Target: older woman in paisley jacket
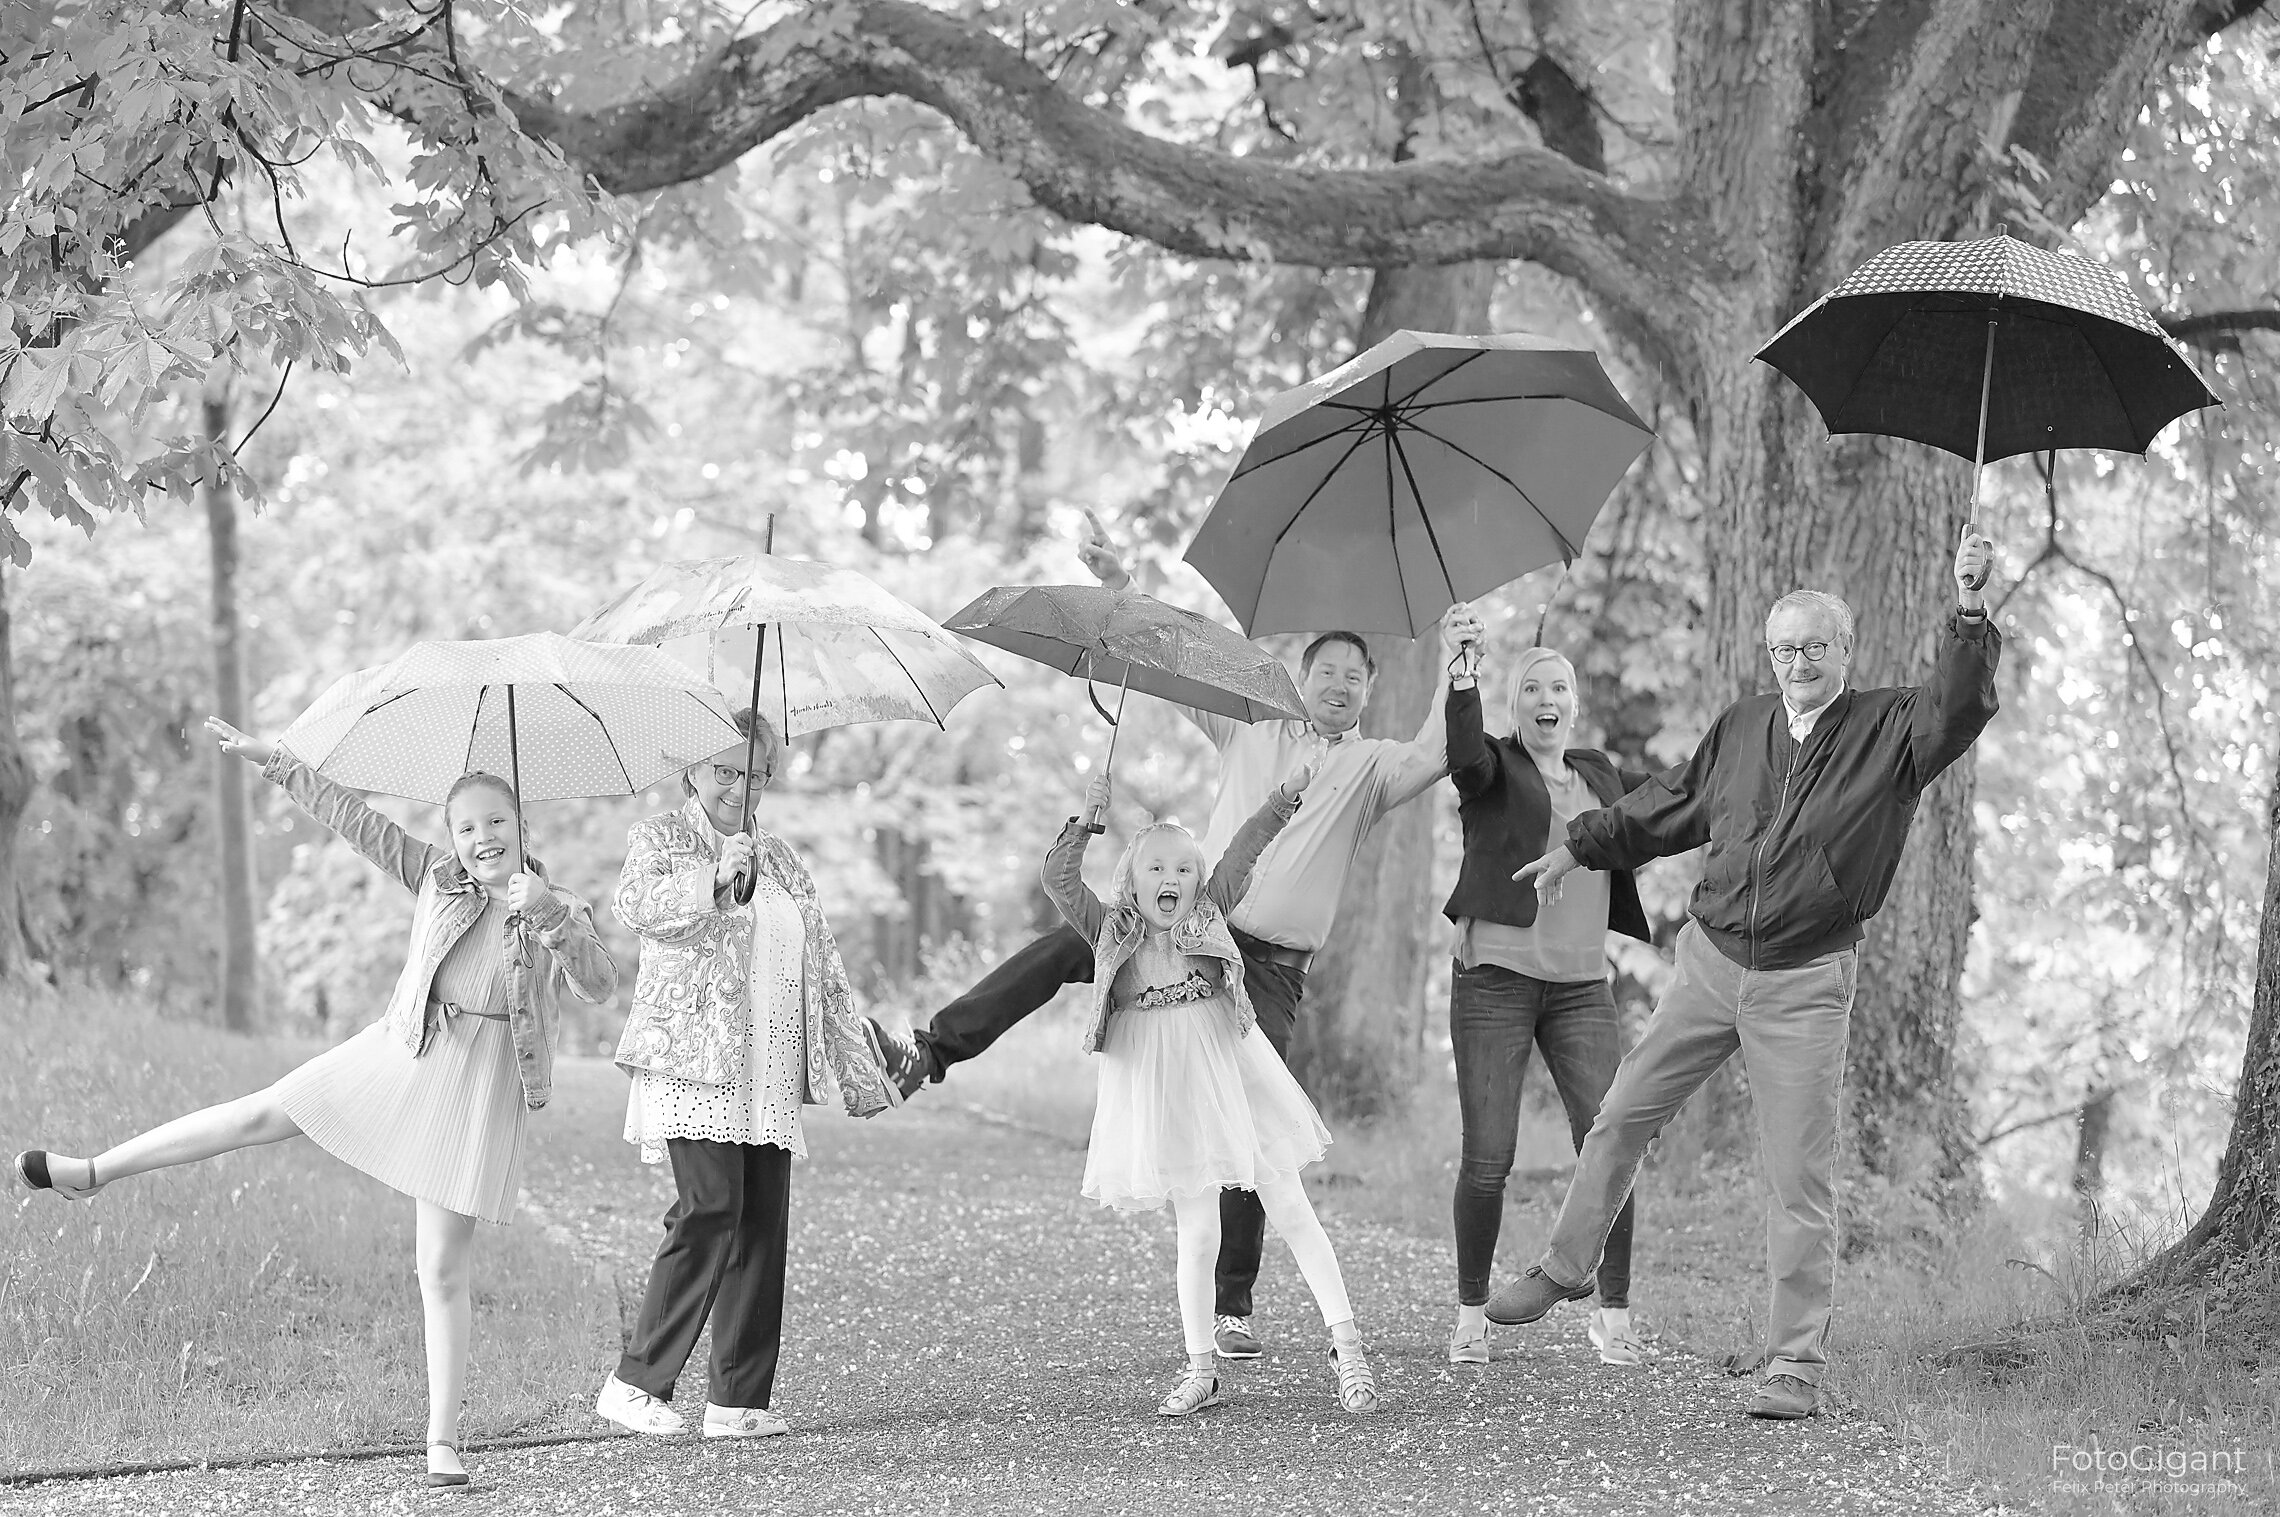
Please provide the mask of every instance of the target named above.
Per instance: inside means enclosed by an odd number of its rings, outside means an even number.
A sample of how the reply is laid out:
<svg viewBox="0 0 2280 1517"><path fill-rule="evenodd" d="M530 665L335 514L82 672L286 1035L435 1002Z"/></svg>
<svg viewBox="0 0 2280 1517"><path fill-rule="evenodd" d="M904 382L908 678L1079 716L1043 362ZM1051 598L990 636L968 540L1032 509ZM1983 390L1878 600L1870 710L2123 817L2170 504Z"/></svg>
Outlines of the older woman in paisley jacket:
<svg viewBox="0 0 2280 1517"><path fill-rule="evenodd" d="M739 725L750 740L684 771L685 804L633 826L613 909L641 942L634 1004L615 1059L632 1078L625 1135L649 1163L671 1160L677 1189L631 1341L597 1401L597 1414L640 1433L674 1436L689 1426L670 1404L677 1379L709 1317L713 1334L704 1436L759 1437L789 1431L770 1405L780 1346L791 1158L805 1153L798 1107L837 1098L854 1115L870 1116L898 1101L867 1021L855 1012L842 962L807 868L786 842L751 825L745 811L747 757L754 801L776 774L781 742L767 720L740 713Z"/></svg>

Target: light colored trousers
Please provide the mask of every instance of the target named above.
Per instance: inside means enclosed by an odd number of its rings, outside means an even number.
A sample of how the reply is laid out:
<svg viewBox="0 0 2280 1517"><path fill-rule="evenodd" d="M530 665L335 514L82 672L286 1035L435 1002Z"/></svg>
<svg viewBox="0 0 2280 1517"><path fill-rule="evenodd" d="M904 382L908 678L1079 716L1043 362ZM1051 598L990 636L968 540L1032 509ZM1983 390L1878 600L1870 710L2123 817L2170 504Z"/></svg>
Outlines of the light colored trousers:
<svg viewBox="0 0 2280 1517"><path fill-rule="evenodd" d="M1857 982L1857 951L1849 948L1788 970L1748 970L1724 957L1690 917L1677 941L1675 974L1635 1048L1623 1059L1579 1155L1575 1174L1540 1267L1549 1279L1578 1286L1595 1271L1612 1220L1629 1194L1646 1147L1683 1105L1738 1048L1743 1059L1757 1126L1758 1150L1767 1189L1766 1236L1771 1295L1765 1350L1765 1369L1818 1384L1825 1364L1824 1344L1832 1307L1835 1260L1834 1170L1850 1010Z"/></svg>

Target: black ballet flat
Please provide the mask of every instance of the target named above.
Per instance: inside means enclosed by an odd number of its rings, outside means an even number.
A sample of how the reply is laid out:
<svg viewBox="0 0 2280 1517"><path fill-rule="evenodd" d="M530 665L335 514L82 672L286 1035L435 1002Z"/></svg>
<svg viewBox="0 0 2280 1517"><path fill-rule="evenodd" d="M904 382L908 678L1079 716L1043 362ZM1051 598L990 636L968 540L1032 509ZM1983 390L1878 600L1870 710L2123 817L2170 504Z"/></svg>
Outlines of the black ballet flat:
<svg viewBox="0 0 2280 1517"><path fill-rule="evenodd" d="M431 1459L431 1467L425 1475L425 1485L430 1488L450 1488L467 1486L470 1477L464 1470L456 1472L439 1472L433 1469ZM463 1452L459 1444L437 1441L426 1445L431 1452L436 1446L448 1449L463 1460Z"/></svg>
<svg viewBox="0 0 2280 1517"><path fill-rule="evenodd" d="M29 1190L48 1190L68 1200L81 1201L91 1197L100 1187L99 1183L81 1187L64 1184L53 1179L48 1166L49 1154L43 1150L34 1149L20 1152L16 1155L14 1163L18 1178ZM93 1167L90 1163L89 1170L92 1179Z"/></svg>

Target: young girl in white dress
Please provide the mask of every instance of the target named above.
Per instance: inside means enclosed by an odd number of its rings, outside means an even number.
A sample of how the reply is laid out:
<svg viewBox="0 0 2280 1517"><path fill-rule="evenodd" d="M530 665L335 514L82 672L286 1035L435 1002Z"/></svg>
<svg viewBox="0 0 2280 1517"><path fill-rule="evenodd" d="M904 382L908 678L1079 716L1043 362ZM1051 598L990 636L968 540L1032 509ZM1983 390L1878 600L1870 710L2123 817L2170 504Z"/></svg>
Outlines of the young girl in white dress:
<svg viewBox="0 0 2280 1517"><path fill-rule="evenodd" d="M1225 856L1207 879L1200 848L1187 830L1171 822L1144 827L1129 843L1112 877L1113 904L1105 904L1082 882L1081 866L1091 829L1073 817L1046 855L1043 884L1068 922L1095 945L1095 1005L1084 1048L1103 1054L1082 1194L1119 1210L1174 1209L1178 1239L1177 1289L1188 1366L1157 1412L1183 1417L1222 1400L1213 1339L1213 1273L1220 1242L1220 1191L1229 1187L1254 1190L1275 1232L1288 1244L1330 1330L1341 1405L1352 1413L1375 1411L1379 1398L1335 1256L1298 1173L1324 1155L1331 1134L1255 1023L1225 912L1241 899L1258 856L1298 808L1311 774L1303 765L1293 771L1231 841ZM1088 789L1088 813L1105 814L1111 787L1105 774Z"/></svg>
<svg viewBox="0 0 2280 1517"><path fill-rule="evenodd" d="M416 1201L415 1241L429 1380L427 1485L466 1485L459 1429L471 1325L471 1254L476 1220L510 1221L520 1187L528 1110L543 1106L551 1095L552 1055L562 992L595 1003L615 994L616 967L594 932L587 903L549 883L537 861L527 857L516 798L504 778L473 772L456 781L444 806L452 847L440 850L413 837L274 743L255 739L216 718L206 724L224 751L261 765L262 774L417 898L406 966L380 1020L259 1092L176 1119L86 1160L32 1149L15 1161L25 1183L79 1200L130 1176L301 1135Z"/></svg>

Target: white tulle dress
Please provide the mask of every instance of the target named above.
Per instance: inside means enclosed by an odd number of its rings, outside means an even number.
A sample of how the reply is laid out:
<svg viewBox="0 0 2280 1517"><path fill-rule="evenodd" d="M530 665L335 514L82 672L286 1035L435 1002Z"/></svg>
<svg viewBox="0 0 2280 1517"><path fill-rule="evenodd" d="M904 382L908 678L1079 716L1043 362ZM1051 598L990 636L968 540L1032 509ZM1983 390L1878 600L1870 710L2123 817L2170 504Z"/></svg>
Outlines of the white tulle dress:
<svg viewBox="0 0 2280 1517"><path fill-rule="evenodd" d="M1172 1197L1211 1193L1227 1187L1255 1188L1264 1180L1293 1174L1322 1157L1332 1137L1316 1110L1262 1033L1239 1034L1234 1006L1198 969L1209 961L1191 958L1151 931L1114 977L1082 1194L1121 1211L1157 1209Z"/></svg>

